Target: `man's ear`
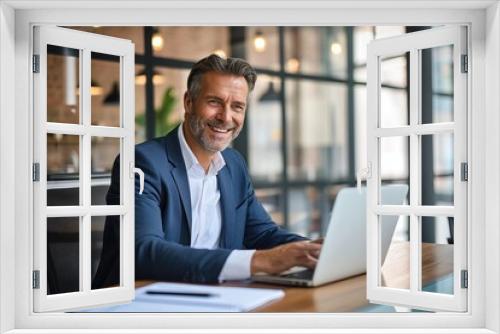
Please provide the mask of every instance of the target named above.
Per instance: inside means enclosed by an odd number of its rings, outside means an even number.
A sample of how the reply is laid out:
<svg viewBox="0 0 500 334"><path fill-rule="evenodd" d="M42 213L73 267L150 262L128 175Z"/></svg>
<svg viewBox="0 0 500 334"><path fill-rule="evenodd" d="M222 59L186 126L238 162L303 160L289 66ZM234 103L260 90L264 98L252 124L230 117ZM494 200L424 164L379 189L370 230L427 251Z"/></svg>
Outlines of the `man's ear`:
<svg viewBox="0 0 500 334"><path fill-rule="evenodd" d="M185 113L190 113L192 109L192 100L187 90L184 95L184 107Z"/></svg>

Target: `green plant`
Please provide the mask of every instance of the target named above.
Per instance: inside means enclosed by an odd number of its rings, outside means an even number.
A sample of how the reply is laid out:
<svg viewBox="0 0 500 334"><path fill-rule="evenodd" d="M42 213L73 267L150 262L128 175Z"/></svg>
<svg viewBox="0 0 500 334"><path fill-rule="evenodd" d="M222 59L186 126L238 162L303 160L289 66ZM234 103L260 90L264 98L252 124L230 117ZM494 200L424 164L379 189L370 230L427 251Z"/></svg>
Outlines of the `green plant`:
<svg viewBox="0 0 500 334"><path fill-rule="evenodd" d="M155 136L162 136L167 134L180 123L176 121L173 122L170 120L171 114L178 100L174 92L174 87L169 87L164 91L162 102L159 108L155 110ZM137 126L145 127L145 113L135 116L135 122Z"/></svg>

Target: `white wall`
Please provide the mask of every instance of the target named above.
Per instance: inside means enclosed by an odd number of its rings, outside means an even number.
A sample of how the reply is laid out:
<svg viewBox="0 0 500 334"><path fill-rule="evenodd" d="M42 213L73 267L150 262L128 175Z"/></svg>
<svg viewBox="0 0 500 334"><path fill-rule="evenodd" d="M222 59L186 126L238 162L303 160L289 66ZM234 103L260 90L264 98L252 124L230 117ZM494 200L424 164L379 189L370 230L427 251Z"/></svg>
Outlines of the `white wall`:
<svg viewBox="0 0 500 334"><path fill-rule="evenodd" d="M500 253L499 240L500 233L498 217L500 217L500 138L500 68L499 64L500 56L500 39L498 33L500 29L500 5L497 3L489 7L487 12L486 29L486 57L485 61L486 73L486 111L486 129L485 133L486 139L486 148L485 152L486 162L486 178L485 219L490 229L485 238L486 253ZM494 264L486 262L485 275L487 286L495 287L485 292L486 300L486 327L496 332L500 332L500 297L499 280L500 276L498 263Z"/></svg>
<svg viewBox="0 0 500 334"><path fill-rule="evenodd" d="M14 328L14 275L13 264L14 244L11 237L11 233L6 232L7 224L14 222L14 211L10 209L14 207L14 198L13 190L15 186L15 180L14 165L15 161L13 140L14 136L15 109L11 99L6 100L6 96L14 97L14 84L8 79L14 77L14 9L0 2L0 119L0 236L0 272L2 276L0 283L0 332ZM3 254L11 254L6 256Z"/></svg>

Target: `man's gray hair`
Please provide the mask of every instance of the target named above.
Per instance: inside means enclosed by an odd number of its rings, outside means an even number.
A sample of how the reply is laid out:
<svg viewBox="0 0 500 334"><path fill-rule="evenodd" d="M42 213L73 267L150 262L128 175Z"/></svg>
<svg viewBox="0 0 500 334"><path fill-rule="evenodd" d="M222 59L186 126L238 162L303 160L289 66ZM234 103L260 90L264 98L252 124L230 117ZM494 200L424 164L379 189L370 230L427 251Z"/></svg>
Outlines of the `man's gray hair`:
<svg viewBox="0 0 500 334"><path fill-rule="evenodd" d="M193 65L187 81L187 85L189 96L193 99L197 98L201 89L201 80L204 74L208 72L215 72L239 76L243 76L247 83L249 92L253 91L257 77L256 71L254 69L249 63L242 59L236 58L230 58L224 59L215 54L211 54L211 55L202 59Z"/></svg>

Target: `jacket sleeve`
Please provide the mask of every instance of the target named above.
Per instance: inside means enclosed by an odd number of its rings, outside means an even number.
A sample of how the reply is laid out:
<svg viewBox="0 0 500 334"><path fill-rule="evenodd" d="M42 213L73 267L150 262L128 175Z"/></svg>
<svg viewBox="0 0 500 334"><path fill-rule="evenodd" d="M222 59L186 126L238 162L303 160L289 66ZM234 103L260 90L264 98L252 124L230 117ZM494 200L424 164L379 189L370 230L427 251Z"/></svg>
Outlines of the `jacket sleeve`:
<svg viewBox="0 0 500 334"><path fill-rule="evenodd" d="M244 173L243 178L243 184L245 191L244 199L241 204L236 205L239 210L246 208L246 219L244 239L244 246L248 249L265 249L272 248L279 245L295 241L308 240L308 238L289 232L277 225L271 218L255 195L255 193L248 171L246 164L241 156L237 154L240 161L240 165Z"/></svg>
<svg viewBox="0 0 500 334"><path fill-rule="evenodd" d="M154 162L142 152L136 149L136 160L135 165L145 173L143 194L139 194L139 183L136 179L135 188L135 260L136 278L173 281L183 281L199 283L216 283L221 270L231 250L225 249L208 250L204 249L196 249L173 242L165 240L164 236L162 216L162 205L166 200L166 191L162 191L162 182L158 168L168 168L160 162L162 166L158 166L158 160ZM181 213L179 213L178 224L182 221Z"/></svg>

